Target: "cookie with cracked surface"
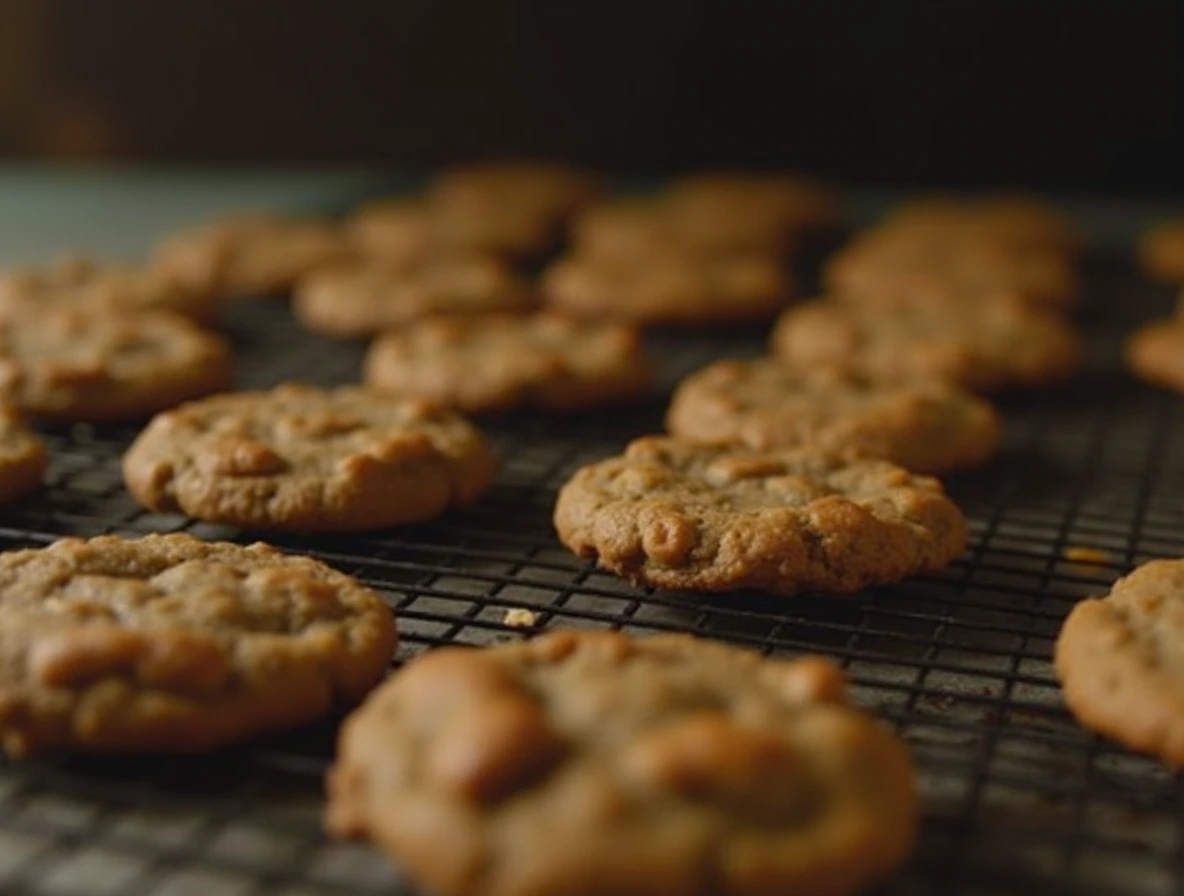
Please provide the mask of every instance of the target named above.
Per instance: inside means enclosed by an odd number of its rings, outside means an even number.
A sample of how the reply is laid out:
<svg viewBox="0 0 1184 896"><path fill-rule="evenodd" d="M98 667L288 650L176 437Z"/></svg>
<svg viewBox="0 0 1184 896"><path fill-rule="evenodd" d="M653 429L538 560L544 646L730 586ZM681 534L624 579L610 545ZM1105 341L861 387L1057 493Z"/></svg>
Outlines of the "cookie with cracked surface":
<svg viewBox="0 0 1184 896"><path fill-rule="evenodd" d="M1173 218L1159 221L1148 227L1140 237L1136 249L1137 260L1143 272L1154 279L1177 284L1184 284L1184 218Z"/></svg>
<svg viewBox="0 0 1184 896"><path fill-rule="evenodd" d="M217 319L222 305L221 298L213 292L151 265L114 264L79 255L57 257L43 265L0 272L0 314L30 314L48 308L79 305L102 305L116 310L149 311L161 310L175 312L200 323L210 323Z"/></svg>
<svg viewBox="0 0 1184 896"><path fill-rule="evenodd" d="M1076 604L1065 621L1055 644L1055 667L1063 689L1066 704L1083 725L1138 751L1153 754L1177 766L1184 766L1184 606L1184 560L1156 560L1143 565L1115 583L1107 597L1086 599Z"/></svg>
<svg viewBox="0 0 1184 896"><path fill-rule="evenodd" d="M286 384L268 391L226 394L190 403L155 417L123 457L123 475L129 491L141 504L155 511L182 512L197 518L249 528L322 532L366 530L427 519L479 496L489 486L495 467L492 451L479 431L457 414L412 400L399 400L356 387L326 389Z"/></svg>
<svg viewBox="0 0 1184 896"><path fill-rule="evenodd" d="M420 321L383 335L371 345L365 364L365 383L382 392L421 399L467 411L489 411L525 407L553 410L570 410L614 403L642 395L653 385L654 370L634 329L616 324L582 321L547 313L526 316L501 314L436 317Z"/></svg>
<svg viewBox="0 0 1184 896"><path fill-rule="evenodd" d="M887 875L903 862L915 841L918 807L908 747L883 725L846 703L842 673L821 657L765 659L747 650L679 634L634 638L610 632L556 631L527 642L482 649L442 648L415 659L385 683L343 726L328 782L327 831L337 837L367 836L389 852L417 882L442 896L608 896L715 896L799 893L846 896Z"/></svg>
<svg viewBox="0 0 1184 896"><path fill-rule="evenodd" d="M207 289L221 296L268 296L286 292L303 276L312 270L350 258L352 250L341 228L331 222L317 219L256 214L226 217L183 231L165 239L155 249L150 262L153 267L183 282Z"/></svg>
<svg viewBox="0 0 1184 896"><path fill-rule="evenodd" d="M398 267L366 262L333 266L312 273L298 284L293 299L293 311L300 322L310 330L338 337L362 337L436 313L476 313L490 311L528 311L537 305L536 296L528 283L503 262L492 256L471 255L438 258Z"/></svg>
<svg viewBox="0 0 1184 896"><path fill-rule="evenodd" d="M648 437L633 441L622 455L580 468L560 490L553 518L560 540L580 557L596 557L600 566L640 585L711 592L750 588L785 594L807 591L850 592L943 567L963 550L967 536L966 521L935 479L914 475L888 461L855 457L810 447L762 451L730 446L711 446L674 438Z"/></svg>
<svg viewBox="0 0 1184 896"><path fill-rule="evenodd" d="M178 316L165 312L114 313L101 307L48 308L31 315L0 316L0 398L28 413L57 420L95 422L141 418L184 401L228 388L231 378L230 352L226 342Z"/></svg>
<svg viewBox="0 0 1184 896"><path fill-rule="evenodd" d="M955 387L930 379L873 380L846 369L821 367L797 368L767 358L748 361L719 361L691 375L678 386L665 419L668 431L675 436L710 443L740 443L756 449L787 448L810 445L827 450L847 450L890 460L915 471L935 473L983 464L997 451L1001 435L1001 422L989 402Z"/></svg>
<svg viewBox="0 0 1184 896"><path fill-rule="evenodd" d="M912 376L936 378L984 393L1011 387L1031 387L1067 378L1079 368L1084 350L1078 333L1057 315L1035 309L1016 297L1002 295L987 303L917 302L909 299L865 305L817 299L784 312L775 327L770 341L774 353L785 362L801 367L832 365L847 367L871 378Z"/></svg>
<svg viewBox="0 0 1184 896"><path fill-rule="evenodd" d="M555 310L582 317L616 319L644 325L697 325L751 321L772 317L792 299L793 286L790 274L778 260L765 254L710 256L673 246L661 251L612 257L586 257L570 254L547 267L540 282L546 304Z"/></svg>
<svg viewBox="0 0 1184 896"><path fill-rule="evenodd" d="M12 757L56 747L93 751L188 752L211 749L267 731L306 723L325 715L336 704L356 703L380 680L392 655L396 637L392 613L377 594L353 579L309 558L284 555L268 546L202 542L187 535L171 534L129 539L113 536L61 540L48 547L0 554L0 746Z"/></svg>
<svg viewBox="0 0 1184 896"><path fill-rule="evenodd" d="M25 424L21 416L13 407L0 403L0 504L19 498L35 490L41 485L47 466L47 453L43 443Z"/></svg>
<svg viewBox="0 0 1184 896"><path fill-rule="evenodd" d="M1125 348L1127 365L1134 373L1145 381L1184 393L1184 316L1143 325L1128 337Z"/></svg>

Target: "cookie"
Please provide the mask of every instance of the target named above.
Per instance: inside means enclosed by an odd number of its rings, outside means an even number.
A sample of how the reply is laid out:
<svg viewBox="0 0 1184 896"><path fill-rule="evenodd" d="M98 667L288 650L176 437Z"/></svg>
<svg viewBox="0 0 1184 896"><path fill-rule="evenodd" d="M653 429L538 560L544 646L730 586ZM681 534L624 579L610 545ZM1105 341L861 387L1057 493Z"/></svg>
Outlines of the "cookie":
<svg viewBox="0 0 1184 896"><path fill-rule="evenodd" d="M394 399L354 387L327 390L298 385L284 385L265 392L238 392L187 404L154 418L123 457L124 480L133 497L152 511L185 513L196 518L250 528L315 532L367 530L426 519L479 496L489 485L496 465L489 445L474 427L455 414L414 401Z"/></svg>
<svg viewBox="0 0 1184 896"><path fill-rule="evenodd" d="M801 367L832 365L847 367L870 378L927 377L943 380L976 391L988 392L1011 387L1031 387L1070 377L1080 366L1083 350L1078 333L1058 316L1035 309L1016 297L1000 295L988 302L962 304L943 302L921 303L906 301L858 305L818 299L786 311L775 326L771 342L774 353L785 362Z"/></svg>
<svg viewBox="0 0 1184 896"><path fill-rule="evenodd" d="M113 312L103 307L50 307L34 313L0 317L0 399L34 415L58 420L95 422L141 418L184 401L230 387L231 375L230 351L224 340L206 332L185 319L165 312Z"/></svg>
<svg viewBox="0 0 1184 896"><path fill-rule="evenodd" d="M214 221L168 237L155 250L150 264L167 275L223 296L266 296L286 292L301 277L314 269L351 257L351 248L340 228L330 222L311 218L285 217L274 215L240 215Z"/></svg>
<svg viewBox="0 0 1184 896"><path fill-rule="evenodd" d="M590 172L561 163L525 160L488 160L449 168L439 173L429 186L428 195L433 202L451 194L479 194L492 198L499 198L520 206L529 206L558 218L565 218L598 195L602 188L601 179Z"/></svg>
<svg viewBox="0 0 1184 896"><path fill-rule="evenodd" d="M439 317L423 320L383 335L371 347L365 362L365 382L375 389L470 411L504 410L521 407L563 411L608 404L641 395L653 385L654 371L635 331L622 325L579 321L547 313L525 316L502 314Z"/></svg>
<svg viewBox="0 0 1184 896"><path fill-rule="evenodd" d="M1137 247L1137 257L1139 265L1144 273L1155 279L1172 283L1184 283L1184 218L1160 220L1146 229L1140 238Z"/></svg>
<svg viewBox="0 0 1184 896"><path fill-rule="evenodd" d="M825 367L789 367L770 358L748 361L719 361L685 379L677 388L666 417L667 430L675 436L710 443L738 443L757 449L811 446L827 450L848 450L889 460L915 471L935 473L983 464L998 450L1002 424L988 402L942 382L926 379L872 380L855 372Z"/></svg>
<svg viewBox="0 0 1184 896"><path fill-rule="evenodd" d="M572 222L570 238L571 252L580 258L613 261L620 259L641 259L669 251L673 244L677 247L676 222L668 212L668 207L659 199L652 197L617 197L590 205L581 211Z"/></svg>
<svg viewBox="0 0 1184 896"><path fill-rule="evenodd" d="M1127 365L1139 377L1151 383L1173 389L1184 394L1184 318L1174 318L1143 325L1127 339L1125 350Z"/></svg>
<svg viewBox="0 0 1184 896"><path fill-rule="evenodd" d="M18 412L9 406L0 403L0 505L35 491L41 484L47 467L47 454L44 444L25 424Z"/></svg>
<svg viewBox="0 0 1184 896"><path fill-rule="evenodd" d="M137 312L163 310L177 313L201 323L211 323L218 317L222 304L220 297L210 290L150 265L113 264L100 262L87 256L71 255L57 258L44 265L0 272L0 314L27 313L31 310L74 305L103 305L114 309Z"/></svg>
<svg viewBox="0 0 1184 896"><path fill-rule="evenodd" d="M1081 238L1071 220L1057 209L1035 198L1021 194L998 193L976 196L942 195L925 196L900 203L884 220L880 229L929 237L959 236L980 241L993 241L1013 248L1072 256L1080 250Z"/></svg>
<svg viewBox="0 0 1184 896"><path fill-rule="evenodd" d="M806 893L833 896L855 893L900 866L911 850L917 830L918 802L908 749L889 729L846 703L842 673L826 659L773 660L733 647L680 634L633 638L610 632L556 631L531 641L478 650L444 647L415 659L385 683L344 725L328 781L327 831L335 837L367 836L392 854L416 883L442 896L567 896Z"/></svg>
<svg viewBox="0 0 1184 896"><path fill-rule="evenodd" d="M293 312L302 324L313 331L340 337L362 337L435 313L473 313L489 311L528 311L537 305L536 295L527 282L503 262L491 256L454 256L398 267L366 262L338 265L317 271L300 280L293 297Z"/></svg>
<svg viewBox="0 0 1184 896"><path fill-rule="evenodd" d="M963 550L967 535L965 519L934 478L912 475L887 460L857 458L812 447L759 451L738 447L705 445L674 438L647 437L632 442L623 455L586 466L575 473L559 492L553 520L561 541L580 557L597 557L599 565L637 584L672 589L715 591L749 588L784 594L806 591L851 592L945 566Z"/></svg>
<svg viewBox="0 0 1184 896"><path fill-rule="evenodd" d="M1184 629L1184 560L1157 560L1145 564L1115 583L1107 597L1087 599L1076 604L1063 625L1055 645L1055 667L1063 689L1066 704L1083 725L1138 751L1153 754L1175 765L1184 767L1184 650L1181 646Z"/></svg>
<svg viewBox="0 0 1184 896"><path fill-rule="evenodd" d="M269 546L202 542L185 534L126 539L113 536L61 540L46 548L0 554L0 746L12 758L55 747L102 752L190 752L208 750L267 731L307 723L326 714L336 704L356 703L379 681L390 661L396 638L392 613L374 591L310 558L283 555Z"/></svg>
<svg viewBox="0 0 1184 896"><path fill-rule="evenodd" d="M345 237L354 251L361 257L398 268L418 264L434 250L434 242L429 214L425 203L418 199L397 198L366 203L353 211L343 224Z"/></svg>
<svg viewBox="0 0 1184 896"><path fill-rule="evenodd" d="M568 255L549 266L540 279L544 300L551 308L577 316L623 320L640 324L703 325L713 323L736 323L773 317L794 295L790 275L779 261L762 253L716 257L670 247L667 251L611 258Z"/></svg>

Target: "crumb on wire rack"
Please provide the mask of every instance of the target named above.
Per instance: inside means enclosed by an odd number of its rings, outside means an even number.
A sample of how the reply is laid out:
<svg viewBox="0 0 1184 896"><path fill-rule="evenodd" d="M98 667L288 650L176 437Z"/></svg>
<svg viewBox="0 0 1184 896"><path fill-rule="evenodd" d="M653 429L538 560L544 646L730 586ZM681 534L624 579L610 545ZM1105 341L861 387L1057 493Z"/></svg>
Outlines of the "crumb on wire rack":
<svg viewBox="0 0 1184 896"><path fill-rule="evenodd" d="M536 625L539 617L536 612L523 608L509 608L506 612L503 621L505 625L516 628L528 628Z"/></svg>

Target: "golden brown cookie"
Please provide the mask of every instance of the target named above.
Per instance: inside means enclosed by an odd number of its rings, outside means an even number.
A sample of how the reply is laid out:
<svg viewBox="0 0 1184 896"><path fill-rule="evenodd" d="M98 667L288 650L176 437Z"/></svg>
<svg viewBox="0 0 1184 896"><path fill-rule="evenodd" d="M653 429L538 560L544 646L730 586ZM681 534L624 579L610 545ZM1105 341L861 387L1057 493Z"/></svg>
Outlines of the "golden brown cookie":
<svg viewBox="0 0 1184 896"><path fill-rule="evenodd" d="M727 645L676 634L635 638L608 632L556 631L529 642L478 650L445 647L417 658L397 673L345 722L328 782L327 831L337 837L367 836L393 855L414 881L442 896L652 896L802 894L837 896L855 893L902 864L915 841L918 805L908 749L890 730L846 703L842 673L826 659L773 660Z"/></svg>
<svg viewBox="0 0 1184 896"><path fill-rule="evenodd" d="M1055 645L1055 666L1062 685L1066 704L1082 724L1135 750L1153 754L1177 766L1184 766L1184 560L1160 560L1146 563L1115 583L1107 597L1081 600L1067 617Z"/></svg>
<svg viewBox="0 0 1184 896"><path fill-rule="evenodd" d="M154 267L172 277L223 296L267 296L285 292L301 277L315 269L350 257L352 249L342 230L332 222L310 218L284 217L276 215L241 215L217 220L173 235L158 245L150 262Z"/></svg>
<svg viewBox="0 0 1184 896"><path fill-rule="evenodd" d="M750 321L773 317L794 295L790 274L778 260L762 254L733 255L716 257L672 247L666 250L634 256L602 257L565 256L548 267L540 281L545 301L553 309L582 317L614 319L645 325L697 325Z"/></svg>
<svg viewBox="0 0 1184 896"><path fill-rule="evenodd" d="M955 237L999 243L1015 249L1023 249L1069 256L1080 250L1081 238L1071 220L1056 208L1035 198L1021 194L997 193L976 196L942 195L925 196L900 203L884 220L880 228L899 234L907 233L926 238Z"/></svg>
<svg viewBox="0 0 1184 896"><path fill-rule="evenodd" d="M415 265L434 252L435 241L426 204L418 198L395 198L366 203L353 211L344 222L344 235L357 255L395 268Z"/></svg>
<svg viewBox="0 0 1184 896"><path fill-rule="evenodd" d="M1172 218L1159 221L1148 227L1140 237L1137 248L1137 260L1144 273L1155 279L1173 283L1184 283L1184 218Z"/></svg>
<svg viewBox="0 0 1184 896"><path fill-rule="evenodd" d="M41 485L47 466L47 454L44 444L25 424L18 412L10 406L0 403L0 505L36 490Z"/></svg>
<svg viewBox="0 0 1184 896"><path fill-rule="evenodd" d="M0 401L6 401L31 414L60 420L92 422L140 418L187 400L228 388L232 377L228 344L183 318L164 312L113 312L105 307L51 307L34 313L0 317Z"/></svg>
<svg viewBox="0 0 1184 896"><path fill-rule="evenodd" d="M570 238L572 254L583 259L596 259L612 261L619 259L640 259L667 252L678 244L677 222L668 212L668 206L658 197L614 197L587 206L573 219Z"/></svg>
<svg viewBox="0 0 1184 896"><path fill-rule="evenodd" d="M913 475L892 463L809 448L756 451L740 447L703 445L676 438L647 437L632 442L623 455L581 468L560 490L553 519L561 541L581 557L597 557L600 566L636 583L663 588L714 591L750 588L785 594L807 591L851 592L945 566L965 548L966 521L935 479Z"/></svg>
<svg viewBox="0 0 1184 896"><path fill-rule="evenodd" d="M472 501L489 487L496 465L491 450L479 431L454 413L409 400L399 400L354 387L325 390L308 386L284 385L265 392L238 392L191 403L157 416L132 444L123 458L123 474L130 493L146 507L249 528L306 531L349 531L374 529L431 518L452 506Z"/></svg>
<svg viewBox="0 0 1184 896"><path fill-rule="evenodd" d="M524 316L497 314L439 317L422 320L382 335L371 347L365 363L365 383L378 390L470 411L505 410L518 407L569 410L609 404L640 395L652 387L655 373L635 330L625 326L576 320L548 313Z"/></svg>
<svg viewBox="0 0 1184 896"><path fill-rule="evenodd" d="M1083 348L1078 334L1058 316L1035 309L1017 298L1002 295L983 303L965 303L899 301L860 305L817 299L784 312L771 335L773 352L785 362L801 367L841 365L871 378L902 377L935 378L983 392L1006 388L1035 386L1069 377L1079 368Z"/></svg>
<svg viewBox="0 0 1184 896"><path fill-rule="evenodd" d="M1135 374L1146 381L1184 393L1184 318L1178 317L1146 324L1135 331L1128 339L1126 345L1126 358L1128 366Z"/></svg>
<svg viewBox="0 0 1184 896"><path fill-rule="evenodd" d="M537 306L536 295L528 283L505 263L492 256L469 255L436 258L395 268L369 261L338 265L313 272L298 283L293 300L293 313L309 329L329 335L343 337L366 336L429 315L440 313L475 313L493 311L527 311Z"/></svg>
<svg viewBox="0 0 1184 896"><path fill-rule="evenodd" d="M42 266L16 269L0 272L0 314L9 315L62 306L99 305L125 311L172 311L202 323L210 323L217 319L222 307L221 298L212 291L155 266L103 263L84 255L61 256Z"/></svg>
<svg viewBox="0 0 1184 896"><path fill-rule="evenodd" d="M676 390L666 417L667 428L674 436L710 443L738 443L757 449L811 446L827 450L848 450L889 460L915 471L935 473L982 464L995 454L1002 434L999 417L987 401L939 381L924 379L871 380L855 372L836 367L791 367L770 358L748 361L721 360L685 379Z"/></svg>
<svg viewBox="0 0 1184 896"><path fill-rule="evenodd" d="M207 750L266 731L302 724L324 715L336 704L356 703L380 680L391 658L396 638L392 613L376 593L313 559L284 555L267 546L201 542L185 534L126 539L113 536L61 540L46 548L0 554L0 747L13 758L56 746L94 751L185 752Z"/></svg>

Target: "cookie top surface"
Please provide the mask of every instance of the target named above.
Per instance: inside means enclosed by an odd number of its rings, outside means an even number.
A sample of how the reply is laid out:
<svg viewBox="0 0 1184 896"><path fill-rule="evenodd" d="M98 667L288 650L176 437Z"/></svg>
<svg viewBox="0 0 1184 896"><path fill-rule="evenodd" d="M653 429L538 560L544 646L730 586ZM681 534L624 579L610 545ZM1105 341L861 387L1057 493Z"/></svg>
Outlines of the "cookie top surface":
<svg viewBox="0 0 1184 896"><path fill-rule="evenodd" d="M1136 330L1127 340L1125 350L1127 364L1135 374L1146 381L1184 393L1184 318L1177 317L1148 323Z"/></svg>
<svg viewBox="0 0 1184 896"><path fill-rule="evenodd" d="M538 303L529 284L505 263L489 255L464 255L447 257L396 267L368 262L337 265L311 273L299 283L294 294L293 311L301 322L310 329L336 336L365 336L429 315L441 313L473 313L491 311L529 310Z"/></svg>
<svg viewBox="0 0 1184 896"><path fill-rule="evenodd" d="M36 489L41 484L47 465L47 452L41 439L29 429L16 409L0 402L0 503L14 499Z"/></svg>
<svg viewBox="0 0 1184 896"><path fill-rule="evenodd" d="M551 264L543 274L541 285L545 301L554 309L578 316L612 318L644 324L696 324L737 322L772 317L793 297L793 286L789 273L781 263L768 255L756 253L715 257L673 248L664 251L612 258L569 255Z"/></svg>
<svg viewBox="0 0 1184 896"><path fill-rule="evenodd" d="M201 542L185 534L125 539L113 536L62 540L44 549L7 552L0 556L0 745L14 757L52 746L95 750L180 751L207 749L266 730L302 723L321 716L336 702L356 702L378 681L391 657L395 639L393 617L378 595L350 578L308 558L286 556L266 546Z"/></svg>
<svg viewBox="0 0 1184 896"><path fill-rule="evenodd" d="M380 390L472 411L532 407L560 410L607 404L644 393L653 383L653 371L636 332L627 326L575 320L547 313L524 315L496 314L440 317L422 320L381 336L372 344L366 360L365 377L367 384Z"/></svg>
<svg viewBox="0 0 1184 896"><path fill-rule="evenodd" d="M1184 218L1163 219L1149 226L1140 237L1136 251L1141 269L1150 276L1156 279L1174 283L1184 283Z"/></svg>
<svg viewBox="0 0 1184 896"><path fill-rule="evenodd" d="M432 251L433 242L426 204L420 199L395 198L367 203L354 210L344 223L345 236L355 251L363 257L378 260L390 266L412 265L419 262Z"/></svg>
<svg viewBox="0 0 1184 896"><path fill-rule="evenodd" d="M311 531L340 531L372 529L429 518L452 506L472 500L488 487L495 467L490 447L477 429L456 414L412 400L399 400L352 386L333 390L288 384L268 391L226 394L194 402L157 416L129 448L122 463L128 489L144 505L157 511L180 511L199 518L251 528Z"/></svg>
<svg viewBox="0 0 1184 896"><path fill-rule="evenodd" d="M85 256L60 256L43 265L0 272L0 313L27 313L31 310L81 304L104 305L117 309L171 311L201 322L211 322L218 316L222 302L214 292L153 266L103 263Z"/></svg>
<svg viewBox="0 0 1184 896"><path fill-rule="evenodd" d="M1058 316L1032 308L1015 297L999 296L989 302L964 304L944 302L883 301L868 306L825 300L810 301L784 312L775 327L771 342L775 355L796 366L843 365L870 377L934 377L978 391L989 391L1014 386L1032 386L1068 377L1079 368L1083 349L1077 332Z"/></svg>
<svg viewBox="0 0 1184 896"><path fill-rule="evenodd" d="M920 235L936 236L942 233L1001 243L1016 248L1039 250L1066 255L1072 254L1080 248L1080 236L1072 222L1056 208L1036 198L1019 194L998 193L979 196L939 195L924 196L901 203L886 216L881 227L899 233L907 231Z"/></svg>
<svg viewBox="0 0 1184 896"><path fill-rule="evenodd" d="M258 214L245 214L216 220L173 235L159 244L152 257L152 266L184 282L201 285L219 295L268 295L286 291L302 276L312 270L348 258L352 251L343 231L333 223L317 219Z"/></svg>
<svg viewBox="0 0 1184 896"><path fill-rule="evenodd" d="M410 662L345 723L330 778L326 826L336 836L368 835L390 851L416 881L442 896L590 896L594 894L712 894L853 893L891 871L906 858L916 834L917 798L907 749L885 726L845 704L840 671L825 659L767 660L752 652L679 634L632 639L616 633L556 631L529 642L480 650L441 648Z"/></svg>
<svg viewBox="0 0 1184 896"><path fill-rule="evenodd" d="M738 447L702 445L675 438L649 437L633 441L622 455L580 468L560 490L553 519L561 541L580 556L597 556L600 565L635 582L665 588L713 591L753 588L788 594L806 590L849 592L944 566L964 549L966 522L935 479L913 475L888 461L857 458L810 447L762 451Z"/></svg>
<svg viewBox="0 0 1184 896"><path fill-rule="evenodd" d="M676 177L667 187L665 195L674 215L687 220L689 228L696 228L707 242L711 242L711 233L722 239L730 233L739 239L744 233L779 232L784 237L792 237L804 231L828 228L836 225L841 211L839 199L834 189L819 180L791 173L724 171L704 171Z"/></svg>
<svg viewBox="0 0 1184 896"><path fill-rule="evenodd" d="M228 387L231 373L229 348L223 340L204 331L183 318L164 312L136 312L114 313L102 307L50 307L34 313L0 317L0 398L30 413L64 420L95 421L132 418L150 414L179 402Z"/></svg>
<svg viewBox="0 0 1184 896"><path fill-rule="evenodd" d="M757 449L782 448L810 445L829 450L850 450L891 460L915 471L936 472L983 463L996 451L1002 431L998 416L986 401L938 381L918 379L873 380L847 369L821 367L795 368L769 358L750 361L719 361L688 377L676 390L665 421L671 434L704 442L738 442Z"/></svg>
<svg viewBox="0 0 1184 896"><path fill-rule="evenodd" d="M1068 706L1083 724L1139 751L1151 753L1179 766L1184 766L1184 560L1160 560L1146 563L1115 583L1106 598L1084 600L1075 605L1064 624L1055 645L1055 664Z"/></svg>
<svg viewBox="0 0 1184 896"><path fill-rule="evenodd" d="M469 195L499 200L519 206L530 206L553 216L566 216L598 195L602 187L600 178L590 172L559 163L524 160L495 160L456 166L439 173L429 186L428 195L433 202L451 195Z"/></svg>

